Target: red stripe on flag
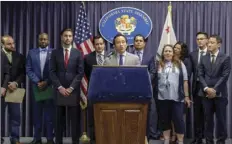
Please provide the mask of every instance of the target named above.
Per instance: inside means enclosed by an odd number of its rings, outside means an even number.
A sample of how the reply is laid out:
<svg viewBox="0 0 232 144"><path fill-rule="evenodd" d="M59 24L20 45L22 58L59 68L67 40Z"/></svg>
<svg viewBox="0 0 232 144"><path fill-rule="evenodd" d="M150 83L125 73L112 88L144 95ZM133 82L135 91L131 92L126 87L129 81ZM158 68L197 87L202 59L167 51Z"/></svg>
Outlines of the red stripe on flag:
<svg viewBox="0 0 232 144"><path fill-rule="evenodd" d="M87 42L84 42L85 47L87 52L88 52L88 54L92 52Z"/></svg>

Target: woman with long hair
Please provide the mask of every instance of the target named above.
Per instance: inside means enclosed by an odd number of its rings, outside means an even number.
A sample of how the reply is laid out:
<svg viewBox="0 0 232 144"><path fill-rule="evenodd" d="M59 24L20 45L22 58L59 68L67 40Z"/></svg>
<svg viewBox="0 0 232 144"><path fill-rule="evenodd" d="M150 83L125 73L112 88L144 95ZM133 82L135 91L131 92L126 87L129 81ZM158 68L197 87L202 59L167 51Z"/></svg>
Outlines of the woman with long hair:
<svg viewBox="0 0 232 144"><path fill-rule="evenodd" d="M191 102L189 97L188 86L188 76L186 68L182 61L181 61L175 57L174 58L174 53L173 46L171 45L165 45L162 52L161 59L159 62L158 69L157 74L158 72L158 77L157 81L158 85L158 94L157 94L160 123L164 138L164 144L169 144L170 140L171 122L172 120L174 125L176 132L178 143L179 144L183 144L184 137L185 125L183 117L184 113L184 104L185 102L189 108Z"/></svg>

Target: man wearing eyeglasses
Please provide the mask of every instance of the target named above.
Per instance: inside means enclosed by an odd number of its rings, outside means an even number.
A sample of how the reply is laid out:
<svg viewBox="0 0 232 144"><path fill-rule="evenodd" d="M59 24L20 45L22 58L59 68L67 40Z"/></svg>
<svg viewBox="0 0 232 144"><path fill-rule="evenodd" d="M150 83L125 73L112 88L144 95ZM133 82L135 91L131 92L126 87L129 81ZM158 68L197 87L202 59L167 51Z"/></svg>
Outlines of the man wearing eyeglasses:
<svg viewBox="0 0 232 144"><path fill-rule="evenodd" d="M194 128L195 138L192 143L193 144L202 144L203 142L202 143L204 128L204 117L203 110L202 97L198 95L198 91L200 90L201 86L198 76L198 67L200 63L201 59L207 52L208 34L204 32L198 32L196 35L196 41L198 48L194 51L190 53L190 68L189 72L192 72L189 74L191 77L191 73L193 77L191 82L192 88L192 93L194 104Z"/></svg>

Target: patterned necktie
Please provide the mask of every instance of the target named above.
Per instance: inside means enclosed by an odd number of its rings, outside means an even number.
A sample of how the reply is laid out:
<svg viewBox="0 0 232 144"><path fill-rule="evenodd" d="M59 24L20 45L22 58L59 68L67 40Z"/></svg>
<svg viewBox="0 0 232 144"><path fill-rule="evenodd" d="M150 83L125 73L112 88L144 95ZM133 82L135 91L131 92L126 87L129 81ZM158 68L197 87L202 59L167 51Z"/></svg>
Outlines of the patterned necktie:
<svg viewBox="0 0 232 144"><path fill-rule="evenodd" d="M65 49L65 62L64 60L65 64L65 68L67 68L69 59L69 52L68 54L69 50L67 49Z"/></svg>
<svg viewBox="0 0 232 144"><path fill-rule="evenodd" d="M98 65L102 65L103 64L103 60L101 54L98 54Z"/></svg>
<svg viewBox="0 0 232 144"><path fill-rule="evenodd" d="M212 58L211 63L214 64L215 62L215 55L211 55Z"/></svg>
<svg viewBox="0 0 232 144"><path fill-rule="evenodd" d="M139 58L141 64L141 52L139 51L137 51L137 54Z"/></svg>
<svg viewBox="0 0 232 144"><path fill-rule="evenodd" d="M119 65L123 65L123 55L120 55L119 64Z"/></svg>

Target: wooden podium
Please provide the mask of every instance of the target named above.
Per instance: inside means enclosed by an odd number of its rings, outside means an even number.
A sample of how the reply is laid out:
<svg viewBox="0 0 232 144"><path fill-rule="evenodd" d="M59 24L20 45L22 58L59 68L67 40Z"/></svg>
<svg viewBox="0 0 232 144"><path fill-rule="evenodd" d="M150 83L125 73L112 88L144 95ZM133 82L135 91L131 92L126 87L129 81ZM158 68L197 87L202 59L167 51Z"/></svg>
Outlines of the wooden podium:
<svg viewBox="0 0 232 144"><path fill-rule="evenodd" d="M94 104L94 116L95 128L96 140L96 144L144 144L145 142L146 130L147 112L148 104L130 103L96 103L98 104Z"/></svg>
<svg viewBox="0 0 232 144"><path fill-rule="evenodd" d="M145 144L145 140L147 123L147 117L148 105L150 101L152 95L152 91L150 79L147 69L147 67L95 67L92 73L90 82L88 95L93 104L94 108L94 116L95 134L96 144ZM136 76L139 79L135 79Z"/></svg>

